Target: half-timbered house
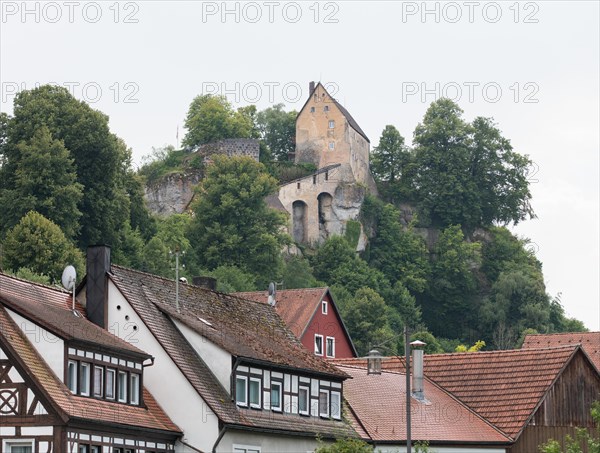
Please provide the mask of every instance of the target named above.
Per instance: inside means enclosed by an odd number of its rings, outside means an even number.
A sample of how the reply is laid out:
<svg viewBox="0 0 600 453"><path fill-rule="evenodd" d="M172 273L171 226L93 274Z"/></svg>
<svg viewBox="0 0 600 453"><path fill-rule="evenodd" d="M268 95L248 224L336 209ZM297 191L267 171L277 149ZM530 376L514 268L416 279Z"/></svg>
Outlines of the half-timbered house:
<svg viewBox="0 0 600 453"><path fill-rule="evenodd" d="M7 453L101 453L171 453L181 432L160 407L144 385L145 370L152 365L153 357L129 343L88 321L82 306L72 301L71 295L57 289L19 280L0 273L0 453Z"/></svg>

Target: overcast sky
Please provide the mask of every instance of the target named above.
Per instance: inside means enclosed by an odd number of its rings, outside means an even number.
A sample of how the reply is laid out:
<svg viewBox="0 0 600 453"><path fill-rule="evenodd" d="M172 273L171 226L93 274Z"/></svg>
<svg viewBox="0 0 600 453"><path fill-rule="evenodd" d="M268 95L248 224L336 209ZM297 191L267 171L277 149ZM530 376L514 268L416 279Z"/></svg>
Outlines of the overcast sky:
<svg viewBox="0 0 600 453"><path fill-rule="evenodd" d="M184 137L183 120L193 96L203 93L226 94L235 107L254 103L261 109L280 101L289 109L299 109L306 100L309 80L321 80L349 110L375 145L385 125L393 123L408 140L430 103L442 95L456 100L470 122L475 116L492 116L517 152L529 155L536 165L531 175L533 206L539 218L514 227L516 233L530 238L543 267L548 291L553 296L559 293L568 315L583 320L588 328L600 331L599 258L599 41L599 1L504 2L393 2L389 1L311 2L230 2L170 1L98 2L76 1L38 2L2 1L0 28L0 111L11 112L15 92L51 82L68 87L77 98L85 100L109 116L111 129L131 147L136 165L154 148L176 143Z"/></svg>

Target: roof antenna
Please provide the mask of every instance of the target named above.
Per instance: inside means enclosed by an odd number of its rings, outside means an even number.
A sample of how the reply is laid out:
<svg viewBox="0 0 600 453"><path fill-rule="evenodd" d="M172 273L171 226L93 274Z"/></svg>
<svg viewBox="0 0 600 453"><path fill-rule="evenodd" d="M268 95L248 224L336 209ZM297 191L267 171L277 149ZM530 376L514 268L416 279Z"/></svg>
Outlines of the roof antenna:
<svg viewBox="0 0 600 453"><path fill-rule="evenodd" d="M176 284L176 309L178 313L180 312L179 301L179 285L180 281L179 274L179 260L180 254L185 255L185 251L181 252L180 253L179 246L177 246L174 254L176 258L175 270L176 274L175 282ZM183 268L185 268L185 265L182 265ZM171 255L174 252L170 252Z"/></svg>
<svg viewBox="0 0 600 453"><path fill-rule="evenodd" d="M268 304L272 307L274 307L276 303L276 288L275 283L271 282L269 285L268 292Z"/></svg>
<svg viewBox="0 0 600 453"><path fill-rule="evenodd" d="M75 313L75 291L76 273L76 269L71 265L67 265L63 271L61 281L64 288L68 291L72 291L72 309Z"/></svg>

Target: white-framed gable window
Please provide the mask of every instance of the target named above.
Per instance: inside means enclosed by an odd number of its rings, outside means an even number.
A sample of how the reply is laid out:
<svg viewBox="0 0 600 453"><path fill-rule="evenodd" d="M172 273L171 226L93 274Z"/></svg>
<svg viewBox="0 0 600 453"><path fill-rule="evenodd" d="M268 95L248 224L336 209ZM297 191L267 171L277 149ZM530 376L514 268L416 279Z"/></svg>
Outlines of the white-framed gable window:
<svg viewBox="0 0 600 453"><path fill-rule="evenodd" d="M15 441L9 440L3 440L3 451L6 453L33 453L33 440L20 439Z"/></svg>
<svg viewBox="0 0 600 453"><path fill-rule="evenodd" d="M83 396L90 396L90 379L91 375L90 371L91 365L83 361L80 365L80 394Z"/></svg>
<svg viewBox="0 0 600 453"><path fill-rule="evenodd" d="M68 360L67 379L67 386L72 393L77 393L77 378L78 374L77 369L77 361Z"/></svg>
<svg viewBox="0 0 600 453"><path fill-rule="evenodd" d="M335 357L335 338L333 337L326 337L326 356L329 357Z"/></svg>
<svg viewBox="0 0 600 453"><path fill-rule="evenodd" d="M249 399L250 407L260 409L261 407L261 396L262 392L261 385L261 379L257 378L251 377L249 383Z"/></svg>
<svg viewBox="0 0 600 453"><path fill-rule="evenodd" d="M274 381L275 382L271 382L271 409L277 411L282 411L282 383Z"/></svg>
<svg viewBox="0 0 600 453"><path fill-rule="evenodd" d="M332 391L330 395L331 399L331 405L330 403L331 409L331 417L335 419L341 419L341 409L342 411L341 404L342 404L341 400L341 396L340 392Z"/></svg>
<svg viewBox="0 0 600 453"><path fill-rule="evenodd" d="M261 453L261 447L257 446L239 445L234 444L233 447L233 453Z"/></svg>
<svg viewBox="0 0 600 453"><path fill-rule="evenodd" d="M314 351L316 355L323 355L323 335L317 334L315 334L315 340Z"/></svg>
<svg viewBox="0 0 600 453"><path fill-rule="evenodd" d="M299 414L304 415L310 415L310 411L309 400L310 391L309 387L305 386L300 386L298 392L298 410Z"/></svg>
<svg viewBox="0 0 600 453"><path fill-rule="evenodd" d="M323 301L321 302L322 314L323 314L327 315L328 311L328 303L327 301Z"/></svg>
<svg viewBox="0 0 600 453"><path fill-rule="evenodd" d="M329 417L329 391L325 390L320 390L319 395L319 415L322 417Z"/></svg>
<svg viewBox="0 0 600 453"><path fill-rule="evenodd" d="M242 406L248 406L247 383L248 380L246 376L236 376L236 401L237 405Z"/></svg>

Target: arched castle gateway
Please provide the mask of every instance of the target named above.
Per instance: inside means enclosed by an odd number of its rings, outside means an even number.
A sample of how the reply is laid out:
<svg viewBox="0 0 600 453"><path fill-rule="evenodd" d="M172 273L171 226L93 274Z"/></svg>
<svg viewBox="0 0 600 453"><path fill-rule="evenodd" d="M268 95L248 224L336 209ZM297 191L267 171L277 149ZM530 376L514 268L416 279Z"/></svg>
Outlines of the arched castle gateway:
<svg viewBox="0 0 600 453"><path fill-rule="evenodd" d="M376 187L369 169L370 141L349 112L334 99L329 94L322 84L311 82L308 99L298 114L296 121L296 144L295 163L314 163L318 169L314 174L289 182L279 188L279 199L290 215L290 231L297 242L310 243L320 243L333 234L344 234L347 220L357 220L366 191L376 192Z"/></svg>

